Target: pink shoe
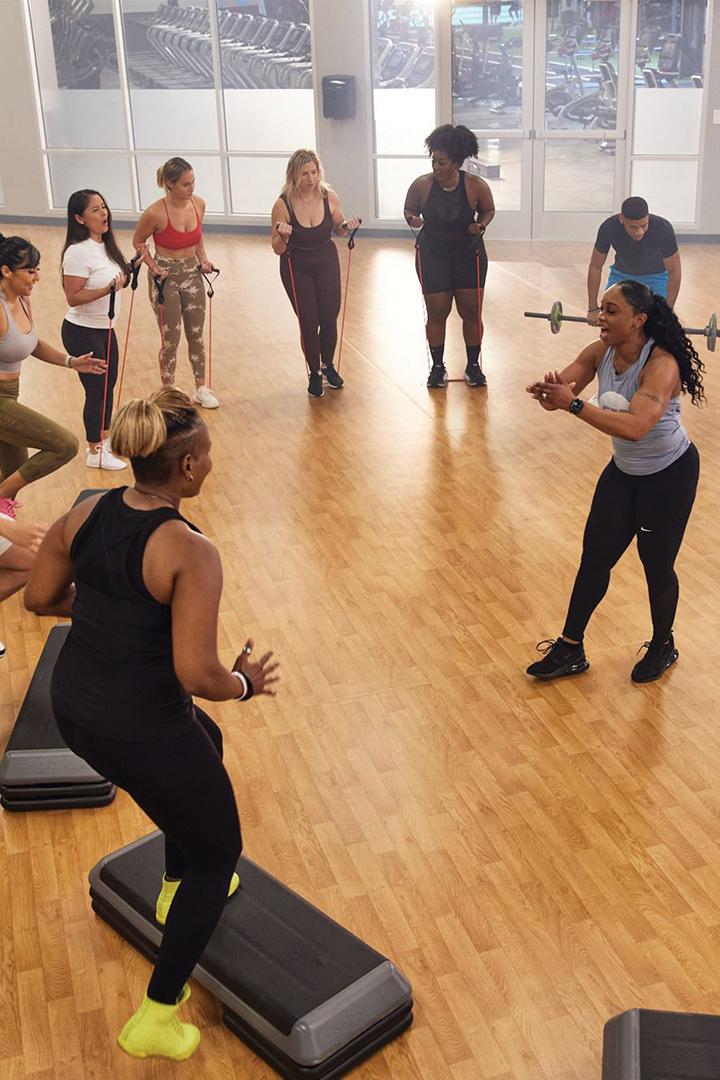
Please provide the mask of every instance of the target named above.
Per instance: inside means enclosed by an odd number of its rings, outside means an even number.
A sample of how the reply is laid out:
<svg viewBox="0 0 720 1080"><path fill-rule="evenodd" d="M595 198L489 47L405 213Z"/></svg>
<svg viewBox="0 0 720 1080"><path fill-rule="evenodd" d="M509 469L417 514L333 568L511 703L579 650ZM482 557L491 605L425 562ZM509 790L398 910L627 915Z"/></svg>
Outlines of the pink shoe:
<svg viewBox="0 0 720 1080"><path fill-rule="evenodd" d="M12 519L16 519L16 510L22 505L14 499L8 498L0 498L0 513Z"/></svg>

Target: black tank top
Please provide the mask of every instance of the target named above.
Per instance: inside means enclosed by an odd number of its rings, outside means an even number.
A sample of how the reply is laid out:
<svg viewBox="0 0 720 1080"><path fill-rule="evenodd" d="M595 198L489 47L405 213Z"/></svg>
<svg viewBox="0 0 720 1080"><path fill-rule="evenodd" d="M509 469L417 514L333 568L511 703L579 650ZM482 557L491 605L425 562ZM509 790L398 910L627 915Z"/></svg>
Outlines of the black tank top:
<svg viewBox="0 0 720 1080"><path fill-rule="evenodd" d="M125 486L103 495L76 534L70 550L77 593L72 612L72 627L53 673L51 692L59 722L63 716L99 735L128 740L141 740L178 735L193 723L193 703L176 676L173 663L171 608L156 601L146 588L141 572L145 547L152 533L167 520L186 520L170 506L142 512L128 507L123 500Z"/></svg>
<svg viewBox="0 0 720 1080"><path fill-rule="evenodd" d="M475 220L475 211L467 197L464 171L460 169L458 185L451 191L445 191L434 179L427 199L422 207L422 213L424 224L419 237L420 249L447 257L462 256L474 248L477 238L470 236L467 229Z"/></svg>
<svg viewBox="0 0 720 1080"><path fill-rule="evenodd" d="M324 216L320 225L307 227L300 224L289 200L286 196L282 195L281 197L288 210L293 231L290 238L289 251L291 258L297 253L304 255L309 255L325 248L328 244L332 244L333 223L327 195L323 197L324 207Z"/></svg>

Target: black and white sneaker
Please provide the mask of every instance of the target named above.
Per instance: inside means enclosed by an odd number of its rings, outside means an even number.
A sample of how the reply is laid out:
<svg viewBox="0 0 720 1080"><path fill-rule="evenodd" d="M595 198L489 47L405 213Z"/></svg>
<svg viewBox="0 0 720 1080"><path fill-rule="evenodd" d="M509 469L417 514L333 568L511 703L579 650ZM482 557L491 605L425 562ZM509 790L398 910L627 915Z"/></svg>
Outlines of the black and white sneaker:
<svg viewBox="0 0 720 1080"><path fill-rule="evenodd" d="M678 651L675 647L672 633L666 643L656 644L651 641L640 647L648 649L645 655L632 669L631 680L637 683L645 683L653 681L661 677L665 670L677 661L679 656Z"/></svg>
<svg viewBox="0 0 720 1080"><path fill-rule="evenodd" d="M446 388L448 380L446 368L442 362L438 364L433 364L427 380L427 388Z"/></svg>
<svg viewBox="0 0 720 1080"><path fill-rule="evenodd" d="M308 387L308 394L317 398L324 396L324 391L322 377L321 373L319 371L310 373Z"/></svg>
<svg viewBox="0 0 720 1080"><path fill-rule="evenodd" d="M588 670L590 665L585 655L582 643L575 645L558 638L554 641L546 640L538 643L537 649L545 654L542 660L537 661L526 668L526 673L536 678L543 679L550 679L579 674Z"/></svg>
<svg viewBox="0 0 720 1080"><path fill-rule="evenodd" d="M464 377L469 387L487 387L487 380L478 363L469 363L466 368L464 373Z"/></svg>
<svg viewBox="0 0 720 1080"><path fill-rule="evenodd" d="M333 364L329 364L322 368L322 373L331 389L338 389L343 387L344 381L335 368Z"/></svg>

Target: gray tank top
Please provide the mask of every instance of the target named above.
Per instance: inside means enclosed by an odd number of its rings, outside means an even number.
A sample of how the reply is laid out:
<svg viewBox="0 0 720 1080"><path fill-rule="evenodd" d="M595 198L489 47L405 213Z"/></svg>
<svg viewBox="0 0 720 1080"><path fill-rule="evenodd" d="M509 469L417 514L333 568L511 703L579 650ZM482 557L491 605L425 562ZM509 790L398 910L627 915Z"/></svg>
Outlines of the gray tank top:
<svg viewBox="0 0 720 1080"><path fill-rule="evenodd" d="M20 372L22 361L32 354L38 343L38 334L33 324L27 334L19 330L13 318L7 301L1 289L0 292L0 302L4 308L7 319L7 331L0 339L0 372L7 374L15 374Z"/></svg>
<svg viewBox="0 0 720 1080"><path fill-rule="evenodd" d="M632 475L646 475L658 472L669 466L683 454L691 443L680 418L680 395L670 400L664 414L649 432L640 441L632 441L612 436L615 463L622 472ZM638 360L627 371L617 375L614 366L614 347L607 350L598 369L598 384L597 403L599 407L611 411L629 411L631 399L639 387L643 369L655 344L654 339L649 339L642 349Z"/></svg>

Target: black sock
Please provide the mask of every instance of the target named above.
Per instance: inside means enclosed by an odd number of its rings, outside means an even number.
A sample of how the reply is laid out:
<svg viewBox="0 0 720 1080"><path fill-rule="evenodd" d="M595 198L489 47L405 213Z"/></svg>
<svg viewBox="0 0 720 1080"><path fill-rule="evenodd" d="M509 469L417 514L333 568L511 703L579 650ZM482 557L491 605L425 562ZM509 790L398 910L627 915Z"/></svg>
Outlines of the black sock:
<svg viewBox="0 0 720 1080"><path fill-rule="evenodd" d="M472 365L479 365L480 349L480 345L466 345L467 363L468 368Z"/></svg>
<svg viewBox="0 0 720 1080"><path fill-rule="evenodd" d="M430 353L432 358L433 366L443 366L444 347L445 347L443 342L442 344L430 347Z"/></svg>

